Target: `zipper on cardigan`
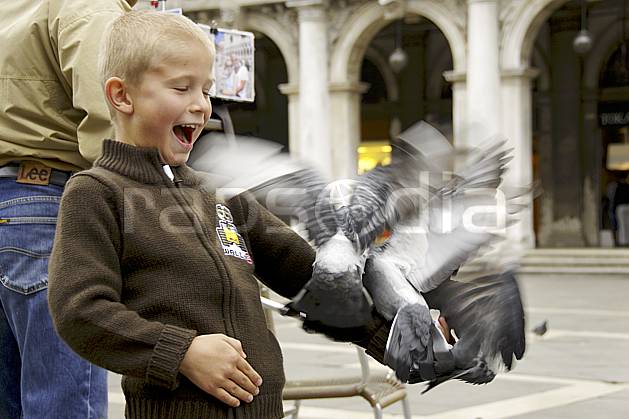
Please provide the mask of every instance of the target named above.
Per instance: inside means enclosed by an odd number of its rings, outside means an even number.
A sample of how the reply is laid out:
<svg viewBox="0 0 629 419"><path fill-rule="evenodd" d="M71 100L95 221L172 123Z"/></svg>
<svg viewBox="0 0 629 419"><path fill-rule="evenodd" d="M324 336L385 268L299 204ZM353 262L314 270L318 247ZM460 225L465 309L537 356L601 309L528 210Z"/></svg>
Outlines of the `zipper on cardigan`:
<svg viewBox="0 0 629 419"><path fill-rule="evenodd" d="M173 182L180 195L180 198L184 201L188 208L187 213L189 213L201 230L202 240L210 240L206 236L200 217L198 215L190 205L181 191L181 187L180 185L183 181L183 179L177 177L177 173L173 173ZM227 267L221 257L211 254L215 251L209 243L206 247L206 251L212 260L213 259L217 266L220 264L225 274L220 276L223 278L223 294L229 287L230 280ZM230 297L226 303L230 306L230 310L226 310L229 317L229 322L231 331L228 331L227 322L227 318L223 318L225 330L227 334L234 333L233 323L231 318L231 290L229 290L230 293ZM208 250L212 248L212 251Z"/></svg>
<svg viewBox="0 0 629 419"><path fill-rule="evenodd" d="M175 186L179 187L180 185L183 181L183 179L179 177L174 173L172 169L168 164L163 164L162 168L167 177L172 181Z"/></svg>

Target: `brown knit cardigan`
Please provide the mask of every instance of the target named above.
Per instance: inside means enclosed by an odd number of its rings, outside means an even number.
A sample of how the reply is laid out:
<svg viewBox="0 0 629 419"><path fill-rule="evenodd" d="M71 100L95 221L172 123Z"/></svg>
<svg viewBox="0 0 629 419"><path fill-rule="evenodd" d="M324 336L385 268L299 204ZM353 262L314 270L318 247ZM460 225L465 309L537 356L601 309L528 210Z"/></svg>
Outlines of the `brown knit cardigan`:
<svg viewBox="0 0 629 419"><path fill-rule="evenodd" d="M282 417L281 393L285 381L280 346L265 324L256 277L275 291L287 297L294 296L310 277L315 254L311 247L288 227L245 194L221 203L205 185L204 176L184 165L173 168L174 182L164 174L157 149L144 149L109 140L103 143L103 154L92 169L78 173L68 183L61 202L55 242L49 265L49 304L58 333L77 353L95 364L124 375L122 386L127 402L127 416L134 418L249 418L270 419ZM205 393L179 373L179 365L193 338L198 335L221 333L240 340L252 366L263 378L263 384L252 402L233 409ZM374 357L381 360L389 328L377 315L369 334L361 344Z"/></svg>

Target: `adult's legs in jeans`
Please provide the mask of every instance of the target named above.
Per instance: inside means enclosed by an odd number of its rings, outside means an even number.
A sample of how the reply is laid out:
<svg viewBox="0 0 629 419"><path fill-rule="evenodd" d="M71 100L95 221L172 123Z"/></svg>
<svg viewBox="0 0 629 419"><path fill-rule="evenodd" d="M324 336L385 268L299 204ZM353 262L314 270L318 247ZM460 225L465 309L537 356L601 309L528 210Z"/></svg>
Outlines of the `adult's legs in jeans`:
<svg viewBox="0 0 629 419"><path fill-rule="evenodd" d="M106 418L107 400L106 371L93 365L77 356L56 334L48 310L46 289L27 295L20 295L3 287L0 291L0 297L4 306L10 314L10 318L16 331L15 335L21 354L21 380L12 384L21 389L23 414L24 419L37 418ZM0 416L9 418L18 416Z"/></svg>
<svg viewBox="0 0 629 419"><path fill-rule="evenodd" d="M15 384L20 382L21 361L18 346L9 324L2 304L0 304L0 389L2 389L0 396L0 418L19 418L21 414L21 405L20 386Z"/></svg>
<svg viewBox="0 0 629 419"><path fill-rule="evenodd" d="M22 396L20 401L23 419L56 418L106 418L107 398L106 371L92 365L75 354L56 334L48 309L47 298L47 264L52 245L61 188L52 186L17 185L14 180L0 178L0 219L4 220L0 225L0 301L2 305L5 327L0 321L0 330L2 342L0 371L9 371L0 376L8 382L0 388L0 399L16 399L16 393ZM16 342L20 357L16 360L14 350L12 359L5 355L5 342ZM11 415L6 418L20 417Z"/></svg>

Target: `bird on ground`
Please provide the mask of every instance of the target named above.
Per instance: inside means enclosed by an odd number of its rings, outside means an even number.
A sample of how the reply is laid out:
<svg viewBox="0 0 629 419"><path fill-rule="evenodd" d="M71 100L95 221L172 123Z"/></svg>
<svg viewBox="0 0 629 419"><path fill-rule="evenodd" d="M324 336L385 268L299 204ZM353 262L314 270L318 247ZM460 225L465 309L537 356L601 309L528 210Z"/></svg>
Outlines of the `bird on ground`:
<svg viewBox="0 0 629 419"><path fill-rule="evenodd" d="M533 333L538 336L543 336L548 330L548 322L549 321L545 320L544 321L535 326L532 330Z"/></svg>

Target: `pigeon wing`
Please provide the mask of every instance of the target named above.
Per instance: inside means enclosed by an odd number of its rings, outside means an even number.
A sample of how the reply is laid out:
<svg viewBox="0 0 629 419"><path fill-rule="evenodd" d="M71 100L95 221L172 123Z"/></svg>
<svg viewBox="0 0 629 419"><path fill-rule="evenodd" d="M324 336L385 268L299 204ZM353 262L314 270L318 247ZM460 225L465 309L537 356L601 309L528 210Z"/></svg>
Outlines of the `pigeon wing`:
<svg viewBox="0 0 629 419"><path fill-rule="evenodd" d="M401 382L407 382L414 363L428 361L432 361L432 338L431 334L432 320L429 310L426 306L419 304L408 305L400 309L392 325L386 352L384 359L384 363L393 369Z"/></svg>
<svg viewBox="0 0 629 419"><path fill-rule="evenodd" d="M193 169L212 174L223 181L216 186L221 187L235 179L243 179L260 171L261 167L269 167L268 161L281 153L282 145L269 141L251 137L230 136L220 133L210 133L201 137L196 141L187 163Z"/></svg>
<svg viewBox="0 0 629 419"><path fill-rule="evenodd" d="M502 208L497 189L504 172L505 161L509 158L508 151L502 149L505 143L499 142L474 151L467 159L469 166L465 167L431 197L422 216L395 226L387 243L380 249L375 250L384 256L398 260L400 264L408 266L407 279L419 293L430 291L447 279L463 264L475 256L483 248L491 245L513 214L508 214L506 208Z"/></svg>
<svg viewBox="0 0 629 419"><path fill-rule="evenodd" d="M190 167L207 173L205 177L223 198L228 198L246 190L252 193L261 204L276 216L297 218L306 230L311 240L318 246L334 235L338 229L334 206L324 191L328 184L320 172L305 163L293 158L286 153L281 152L282 146L274 142L252 137L232 136L216 133L212 133L200 138L189 160Z"/></svg>
<svg viewBox="0 0 629 419"><path fill-rule="evenodd" d="M431 308L439 309L449 325L468 348L478 348L480 357L490 365L499 367L501 362L507 370L511 369L514 357L521 360L525 350L525 321L521 297L516 278L513 272L508 271L498 274L489 275L464 282L453 280L445 281L434 290L423 295Z"/></svg>
<svg viewBox="0 0 629 419"><path fill-rule="evenodd" d="M489 233L479 233L471 232L463 228L459 228L448 234L436 234L429 232L426 238L428 243L426 252L421 259L417 259L407 276L407 280L419 292L427 292L434 289L450 277L466 262L475 256L481 248L491 242L493 235ZM406 248L401 251L413 251L413 249Z"/></svg>
<svg viewBox="0 0 629 419"><path fill-rule="evenodd" d="M331 196L328 192L329 188L328 184L317 170L310 168L304 168L266 181L265 182L249 188L259 202L277 216L290 216L296 218L299 224L307 231L309 238L317 248L329 240L338 230L339 226L336 208Z"/></svg>
<svg viewBox="0 0 629 419"><path fill-rule="evenodd" d="M387 166L381 166L361 176L357 179L348 210L346 225L350 235L355 235L361 251L367 248L386 230L393 228L397 223L416 215L434 189L430 182L431 177L442 178L442 173L447 170L453 155L452 147L446 138L434 128L425 122L420 122L401 134L397 140L392 143L392 163Z"/></svg>

